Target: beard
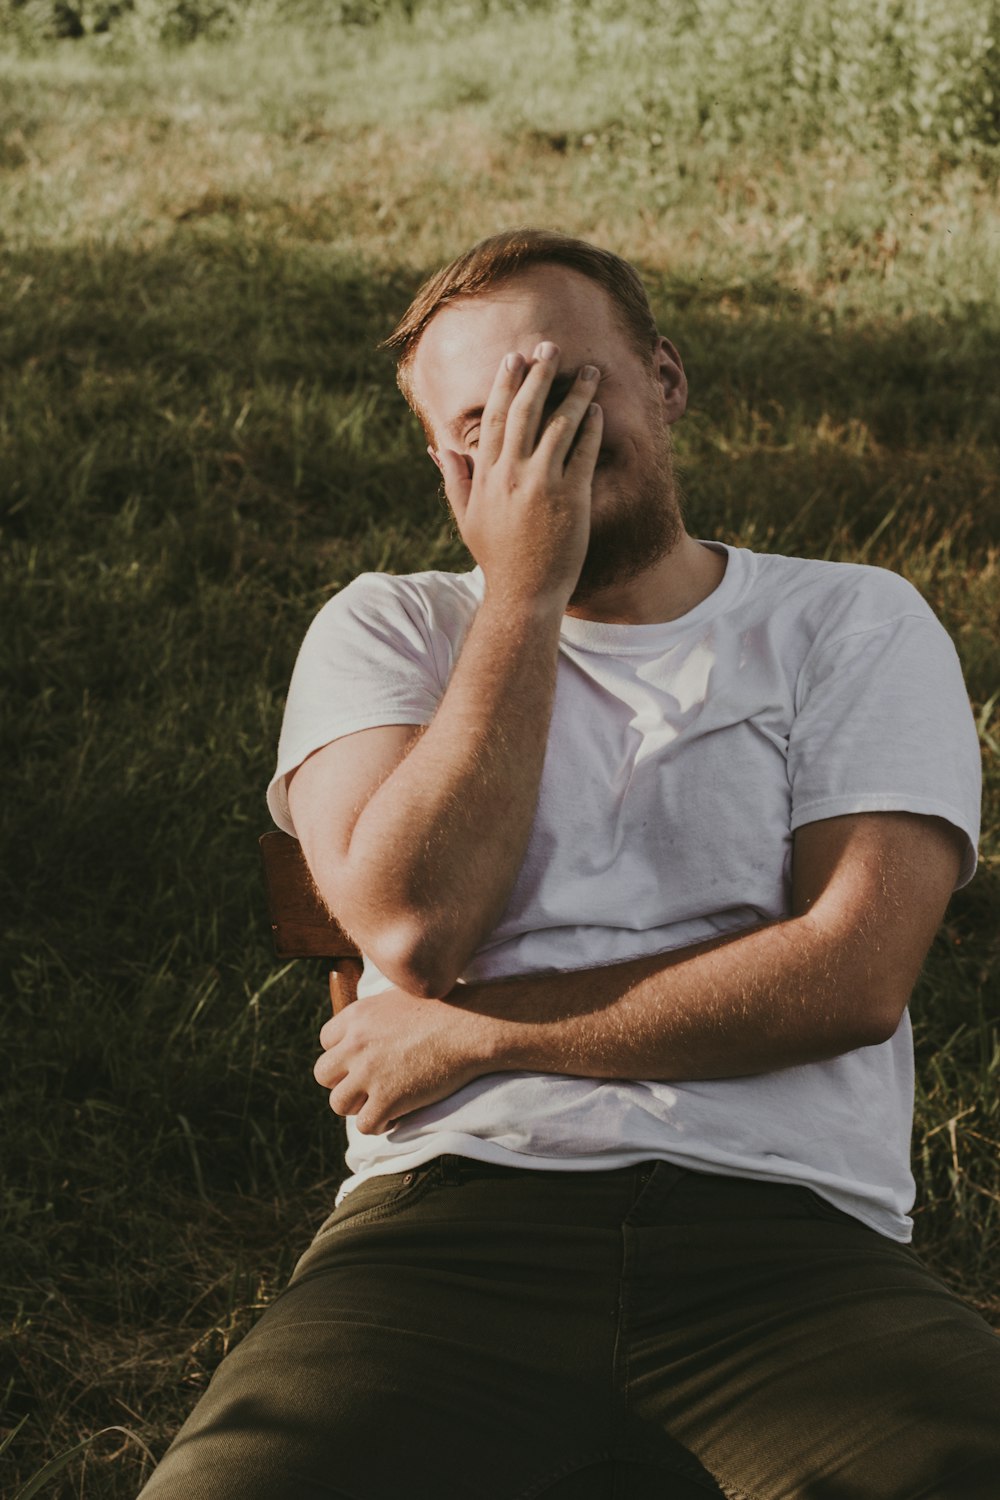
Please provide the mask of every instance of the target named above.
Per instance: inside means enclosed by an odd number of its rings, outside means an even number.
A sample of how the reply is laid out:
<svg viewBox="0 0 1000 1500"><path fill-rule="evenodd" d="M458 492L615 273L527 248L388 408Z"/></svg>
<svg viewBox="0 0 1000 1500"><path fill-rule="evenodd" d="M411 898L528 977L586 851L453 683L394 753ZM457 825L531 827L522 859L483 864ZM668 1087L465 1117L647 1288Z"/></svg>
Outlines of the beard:
<svg viewBox="0 0 1000 1500"><path fill-rule="evenodd" d="M608 589L628 582L659 562L677 546L684 532L669 429L657 422L655 441L651 443L639 480L620 483L615 478L614 454L604 466L599 458L595 479L604 474L609 490L592 522L589 543L579 578L568 604L578 606Z"/></svg>

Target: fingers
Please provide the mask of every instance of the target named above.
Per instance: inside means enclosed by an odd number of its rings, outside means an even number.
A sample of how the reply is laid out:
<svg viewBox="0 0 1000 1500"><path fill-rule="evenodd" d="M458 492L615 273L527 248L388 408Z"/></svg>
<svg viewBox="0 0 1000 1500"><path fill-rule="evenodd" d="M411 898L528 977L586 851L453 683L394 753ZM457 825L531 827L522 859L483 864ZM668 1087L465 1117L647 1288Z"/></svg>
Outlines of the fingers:
<svg viewBox="0 0 1000 1500"><path fill-rule="evenodd" d="M601 378L597 367L586 365L578 372L568 394L546 423L545 410L558 369L559 347L545 340L536 347L531 363L516 351L506 355L497 372L487 403L480 416L476 458L486 469L494 464L505 449L508 457L530 458L544 441L548 458L564 463ZM463 514L471 491L471 461L464 455L443 450L438 461L445 480L446 493L459 518Z"/></svg>
<svg viewBox="0 0 1000 1500"><path fill-rule="evenodd" d="M528 363L518 351L512 351L505 356L498 369L485 407L479 420L478 453L484 463L491 464L496 461L504 445L510 407L521 388L529 369Z"/></svg>
<svg viewBox="0 0 1000 1500"><path fill-rule="evenodd" d="M373 1102L369 1101L358 1112L355 1119L355 1125L358 1131L363 1134L382 1134L391 1127L393 1121L383 1118L381 1109L375 1106Z"/></svg>
<svg viewBox="0 0 1000 1500"><path fill-rule="evenodd" d="M358 1115L368 1101L368 1093L358 1089L357 1085L349 1079L345 1079L341 1084L331 1089L329 1100L331 1109L340 1116Z"/></svg>
<svg viewBox="0 0 1000 1500"><path fill-rule="evenodd" d="M331 1090L329 1101L331 1109L340 1116L345 1117L354 1116L356 1128L363 1134L373 1134L380 1133L389 1128L391 1121L383 1119L383 1107L367 1093L358 1089L350 1079L345 1079L341 1084Z"/></svg>
<svg viewBox="0 0 1000 1500"><path fill-rule="evenodd" d="M329 1101L332 1111L342 1116L357 1114L368 1100L367 1091L362 1088L341 1062L328 1049L317 1059L313 1071L316 1081L329 1090Z"/></svg>
<svg viewBox="0 0 1000 1500"><path fill-rule="evenodd" d="M337 1044L340 1034L337 1017L333 1017L321 1028L320 1039L325 1051L316 1059L313 1070L314 1077L319 1084L329 1090L329 1105L338 1116L358 1116L370 1102L368 1092L360 1084L356 1075L342 1057Z"/></svg>
<svg viewBox="0 0 1000 1500"><path fill-rule="evenodd" d="M559 351L555 345L541 344L536 351L536 361L508 413L507 427L514 450L526 458L537 452L547 464L562 468L581 431L600 380L598 367L587 364L578 370L568 392L546 421L545 416L546 404L551 407L553 399L552 386L556 376ZM563 385L565 377L557 383Z"/></svg>
<svg viewBox="0 0 1000 1500"><path fill-rule="evenodd" d="M538 451L544 454L549 462L561 466L566 464L574 443L583 440L585 427L591 428L595 420L600 421L591 411L600 376L598 369L590 364L580 369L567 396L550 418L538 442Z"/></svg>
<svg viewBox="0 0 1000 1500"><path fill-rule="evenodd" d="M513 351L505 356L497 370L486 405L477 420L470 416L471 426L476 429L476 455L485 469L497 461L505 442L508 416L511 405L531 367L519 352ZM474 469L473 462L469 454L446 449L438 453L428 447L429 454L440 470L444 481L445 493L460 522L468 504ZM541 346L555 351L555 345ZM551 381L551 370L545 388Z"/></svg>
<svg viewBox="0 0 1000 1500"><path fill-rule="evenodd" d="M558 367L559 348L554 344L546 341L539 344L534 351L534 361L528 369L519 389L508 403L501 440L510 456L529 458L535 449L547 398ZM484 410L484 433L487 414ZM491 441L495 441L495 434L491 431ZM498 445L496 455L501 451Z"/></svg>
<svg viewBox="0 0 1000 1500"><path fill-rule="evenodd" d="M578 430L579 434L577 441L566 462L566 474L576 477L593 473L600 450L603 433L603 411L597 403L591 403L586 412Z"/></svg>

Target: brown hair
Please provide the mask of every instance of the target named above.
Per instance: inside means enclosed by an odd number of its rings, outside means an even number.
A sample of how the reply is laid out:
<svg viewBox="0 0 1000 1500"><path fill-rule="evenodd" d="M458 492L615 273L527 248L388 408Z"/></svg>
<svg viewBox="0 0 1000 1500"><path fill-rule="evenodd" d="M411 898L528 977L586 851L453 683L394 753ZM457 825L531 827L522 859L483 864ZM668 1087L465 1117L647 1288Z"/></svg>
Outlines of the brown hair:
<svg viewBox="0 0 1000 1500"><path fill-rule="evenodd" d="M642 358L651 355L659 334L644 286L636 270L621 257L576 238L553 231L529 228L507 230L482 240L429 278L421 287L400 322L380 347L398 352L396 381L411 407L427 426L414 398L410 369L420 340L433 317L444 305L458 298L479 296L533 266L549 264L563 265L592 279L610 295L623 329Z"/></svg>

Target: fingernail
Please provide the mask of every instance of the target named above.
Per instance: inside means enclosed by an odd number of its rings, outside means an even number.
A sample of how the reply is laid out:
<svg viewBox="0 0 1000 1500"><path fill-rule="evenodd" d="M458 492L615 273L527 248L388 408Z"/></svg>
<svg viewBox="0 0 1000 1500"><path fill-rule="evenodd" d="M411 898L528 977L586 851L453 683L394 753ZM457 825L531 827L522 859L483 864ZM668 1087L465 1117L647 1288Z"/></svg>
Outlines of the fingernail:
<svg viewBox="0 0 1000 1500"><path fill-rule="evenodd" d="M555 357L557 349L553 342L545 341L537 346L535 353L538 360L549 360Z"/></svg>
<svg viewBox="0 0 1000 1500"><path fill-rule="evenodd" d="M599 375L599 369L592 365L586 365L580 369L579 373L581 378L588 382L596 381Z"/></svg>
<svg viewBox="0 0 1000 1500"><path fill-rule="evenodd" d="M521 354L515 351L508 354L505 358L505 365L508 371L513 372L520 368L523 363L523 358Z"/></svg>

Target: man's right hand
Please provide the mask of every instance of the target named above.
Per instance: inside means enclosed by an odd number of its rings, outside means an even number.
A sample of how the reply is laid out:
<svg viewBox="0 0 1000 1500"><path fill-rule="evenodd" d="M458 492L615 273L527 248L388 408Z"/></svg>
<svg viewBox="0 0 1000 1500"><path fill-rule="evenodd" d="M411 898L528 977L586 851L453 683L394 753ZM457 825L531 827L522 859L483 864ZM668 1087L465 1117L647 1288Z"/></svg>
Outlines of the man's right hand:
<svg viewBox="0 0 1000 1500"><path fill-rule="evenodd" d="M474 462L453 450L440 455L448 495L464 538L486 577L486 589L434 717L423 733L397 724L365 729L324 746L304 762L289 785L290 812L318 889L349 932L392 984L412 995L434 998L449 994L471 957L502 917L526 850L536 806L554 697L562 616L581 572L590 534L591 485L602 436L602 415L593 404L599 373L580 370L558 406L552 396L560 352L546 343L527 361L520 354L503 360L482 414Z"/></svg>
<svg viewBox="0 0 1000 1500"><path fill-rule="evenodd" d="M553 343L540 343L529 361L518 353L508 354L501 363L481 418L479 440L474 456L443 449L440 461L447 496L466 544L484 573L488 592L512 603L565 605L578 582L590 535L591 486L602 437L602 414L594 399L600 374L594 366L581 367L567 396L543 425L546 403L558 368L559 350Z"/></svg>

